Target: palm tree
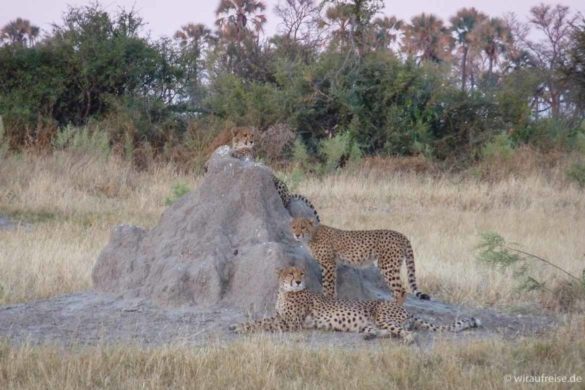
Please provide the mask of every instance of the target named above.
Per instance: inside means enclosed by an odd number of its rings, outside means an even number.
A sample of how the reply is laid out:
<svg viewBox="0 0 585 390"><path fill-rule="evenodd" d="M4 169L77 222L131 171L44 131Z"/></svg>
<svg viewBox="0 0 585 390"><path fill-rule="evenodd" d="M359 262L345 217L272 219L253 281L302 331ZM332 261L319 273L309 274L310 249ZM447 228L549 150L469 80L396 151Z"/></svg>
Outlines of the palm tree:
<svg viewBox="0 0 585 390"><path fill-rule="evenodd" d="M353 27L352 24L353 8L350 4L340 3L326 9L324 18L321 19L320 24L320 28L327 28L331 30L331 44L336 45L347 45L351 44Z"/></svg>
<svg viewBox="0 0 585 390"><path fill-rule="evenodd" d="M217 19L215 23L219 27L221 36L230 39L235 39L239 44L249 34L257 35L262 29L263 24L266 22L266 16L260 13L266 9L265 4L260 0L221 0L216 12ZM252 25L253 29L249 29L250 25Z"/></svg>
<svg viewBox="0 0 585 390"><path fill-rule="evenodd" d="M6 41L10 44L25 46L27 45L32 46L34 43L40 32L39 27L32 25L27 19L18 18L15 20L10 22L0 30L0 40Z"/></svg>
<svg viewBox="0 0 585 390"><path fill-rule="evenodd" d="M411 23L404 27L404 47L409 55L419 56L421 61L429 61L439 62L448 58L453 42L442 20L433 14L422 13L422 14L415 16L411 19Z"/></svg>
<svg viewBox="0 0 585 390"><path fill-rule="evenodd" d="M451 25L451 30L455 35L456 42L460 45L462 56L461 62L462 82L462 90L466 90L467 74L467 65L470 46L472 44L471 33L476 27L480 23L487 19L488 16L478 11L474 8L464 8L459 10L455 16L451 17L450 21Z"/></svg>
<svg viewBox="0 0 585 390"><path fill-rule="evenodd" d="M472 33L471 38L479 48L480 46L488 59L488 75L493 74L493 65L497 63L500 54L504 53L511 42L511 35L509 29L504 21L499 18L495 17L484 20L476 27Z"/></svg>
<svg viewBox="0 0 585 390"><path fill-rule="evenodd" d="M373 23L373 33L374 47L379 48L387 48L396 41L400 32L403 27L403 21L399 19L394 16L389 17L385 16L381 18L376 18Z"/></svg>
<svg viewBox="0 0 585 390"><path fill-rule="evenodd" d="M211 30L202 24L197 24L189 23L189 24L182 26L180 30L176 31L174 38L179 41L182 47L190 46L198 53L200 53L204 45L212 39Z"/></svg>

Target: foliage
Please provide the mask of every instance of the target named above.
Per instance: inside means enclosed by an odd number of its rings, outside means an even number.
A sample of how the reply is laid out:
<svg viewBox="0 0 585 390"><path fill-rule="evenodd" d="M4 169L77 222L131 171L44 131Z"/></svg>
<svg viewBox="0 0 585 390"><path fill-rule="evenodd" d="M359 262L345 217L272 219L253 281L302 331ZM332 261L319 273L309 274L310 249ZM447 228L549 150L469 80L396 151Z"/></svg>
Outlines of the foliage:
<svg viewBox="0 0 585 390"><path fill-rule="evenodd" d="M538 280L534 274L534 263L537 262L555 270L563 279L563 285L570 286L570 292L578 291L578 299L585 299L585 267L580 275L573 275L564 269L544 258L516 248L517 245L507 243L502 236L494 232L486 232L481 234L482 241L477 247L478 253L477 258L480 262L503 269L512 269L514 277L519 281L518 288L522 291L544 290L550 293L554 293L553 290L549 289L546 281Z"/></svg>
<svg viewBox="0 0 585 390"><path fill-rule="evenodd" d="M574 182L581 188L585 188L585 164L583 163L573 163L575 164L571 165L567 171L567 176L570 180Z"/></svg>
<svg viewBox="0 0 585 390"><path fill-rule="evenodd" d="M582 96L584 27L567 7L543 5L532 8L528 26L511 17L503 19L484 14L472 8L463 8L447 21L424 12L406 21L384 14L382 0L325 0L289 0L277 8L277 16L282 19L281 34L270 37L261 35L268 16L262 0L218 1L216 28L193 23L184 24L171 38L152 39L142 32L143 21L134 10L110 13L98 3L67 9L61 21L43 34L29 20L18 18L0 30L0 110L4 119L6 139L11 148L58 146L71 126L82 127L97 123L91 130L106 133L111 149L131 160L146 144L151 155L171 160L192 159L185 166L197 167L201 152L185 150L198 147L215 132L234 125L256 126L262 133L275 124L286 123L306 149L307 157L292 156L309 170L308 161L322 160L329 171L343 164L344 159L357 160L362 156L418 156L464 166L496 153L500 156L511 151L499 134L508 134L510 147L528 144L539 150L575 151L585 133L579 126L585 114ZM530 40L529 27L539 30L541 41ZM189 130L199 128L196 143Z"/></svg>
<svg viewBox="0 0 585 390"><path fill-rule="evenodd" d="M497 134L490 142L486 143L482 150L482 158L490 160L504 160L509 159L512 155L514 150L510 139L507 134Z"/></svg>
<svg viewBox="0 0 585 390"><path fill-rule="evenodd" d="M8 142L8 138L6 136L4 125L4 123L1 114L0 116L0 160L4 158L6 155L8 151L9 146Z"/></svg>
<svg viewBox="0 0 585 390"><path fill-rule="evenodd" d="M171 194L165 199L165 206L169 206L173 204L178 200L191 191L190 190L190 189L186 184L182 183L178 183L173 186L171 190Z"/></svg>
<svg viewBox="0 0 585 390"><path fill-rule="evenodd" d="M297 138L294 143L293 148L293 160L298 168L300 167L306 170L309 168L310 161L308 152L306 147L300 138Z"/></svg>
<svg viewBox="0 0 585 390"><path fill-rule="evenodd" d="M106 159L111 152L108 136L106 132L101 131L97 128L92 129L88 126L82 127L76 127L69 125L59 131L56 135L53 141L53 146L57 149L65 149L81 153L90 154L95 154Z"/></svg>

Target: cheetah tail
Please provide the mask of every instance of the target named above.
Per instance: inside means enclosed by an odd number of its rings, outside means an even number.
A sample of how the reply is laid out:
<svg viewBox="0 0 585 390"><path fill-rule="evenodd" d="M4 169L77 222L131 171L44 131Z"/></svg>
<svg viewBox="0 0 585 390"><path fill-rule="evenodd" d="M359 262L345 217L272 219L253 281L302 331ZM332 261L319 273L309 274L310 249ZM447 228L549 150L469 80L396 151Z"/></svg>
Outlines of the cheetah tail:
<svg viewBox="0 0 585 390"><path fill-rule="evenodd" d="M302 195L298 194L292 194L290 197L291 200L294 199L298 200L306 204L307 207L311 209L314 215L315 221L320 224L320 218L315 208L308 198Z"/></svg>
<svg viewBox="0 0 585 390"><path fill-rule="evenodd" d="M440 332L444 331L455 332L459 332L467 329L480 327L481 323L479 319L472 317L459 320L447 325L435 325L427 321L423 320L419 318L413 317L412 319L416 328L420 328L427 329L434 332Z"/></svg>
<svg viewBox="0 0 585 390"><path fill-rule="evenodd" d="M426 294L419 291L416 283L415 270L414 255L411 244L407 242L407 246L405 252L405 262L407 269L408 282L411 290L414 295L419 299L424 300L430 300L430 295Z"/></svg>

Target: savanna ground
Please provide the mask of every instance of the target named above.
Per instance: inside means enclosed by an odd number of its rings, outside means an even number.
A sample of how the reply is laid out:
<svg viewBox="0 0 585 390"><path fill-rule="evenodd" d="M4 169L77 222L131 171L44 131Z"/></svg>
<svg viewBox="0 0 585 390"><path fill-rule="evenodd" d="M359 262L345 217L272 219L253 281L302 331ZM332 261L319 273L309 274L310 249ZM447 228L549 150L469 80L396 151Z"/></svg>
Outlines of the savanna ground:
<svg viewBox="0 0 585 390"><path fill-rule="evenodd" d="M103 345L70 347L0 344L0 388L14 388L173 387L184 388L422 388L502 388L511 375L585 376L585 319L580 302L566 310L552 295L541 292L519 292L513 272L501 272L475 260L480 232L495 231L525 249L549 259L569 272L579 276L585 263L585 198L583 190L566 181L563 167L527 170L523 175L505 175L497 180L481 181L468 174L437 174L390 170L391 164L384 169L366 169L301 180L296 190L308 196L319 209L323 222L348 229L389 228L406 233L414 244L420 289L443 301L523 313L547 310L559 319L558 328L538 337L522 337L512 342L504 339L474 340L464 344L441 340L425 351L389 340L374 348L345 348L325 347L302 349L278 339L259 336L231 343L189 348L179 345L152 347ZM149 227L155 225L174 189L199 185L197 176L177 173L170 165L156 165L141 173L119 160L69 152L59 152L45 157L26 153L5 158L0 165L0 214L20 224L15 228L0 230L0 304L9 304L30 301L91 288L90 271L114 224L129 223ZM561 278L548 268L535 267L535 276L553 289ZM554 387L565 388L570 385L555 382Z"/></svg>

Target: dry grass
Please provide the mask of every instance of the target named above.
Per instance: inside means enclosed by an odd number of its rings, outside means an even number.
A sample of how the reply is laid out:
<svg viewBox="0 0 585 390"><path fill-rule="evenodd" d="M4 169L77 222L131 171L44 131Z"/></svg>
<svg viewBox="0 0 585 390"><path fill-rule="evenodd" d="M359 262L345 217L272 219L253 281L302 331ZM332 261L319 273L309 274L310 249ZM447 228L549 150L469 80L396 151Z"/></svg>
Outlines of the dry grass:
<svg viewBox="0 0 585 390"><path fill-rule="evenodd" d="M552 335L510 343L497 340L481 341L463 345L441 342L424 351L386 341L369 350L309 349L260 337L225 346L220 344L194 349L178 346L152 348L121 346L80 347L66 350L51 346L12 346L0 343L0 389L60 388L273 388L286 389L323 388L481 388L492 389L505 387L505 375L584 375L585 352L585 322L579 314L573 320ZM389 175L371 170L364 174L344 174L303 181L297 190L313 200L325 223L347 229L390 228L404 232L413 240L421 288L442 300L479 305L514 305L537 301L538 296L516 293L512 276L488 269L474 261L474 249L481 231L493 230L577 274L583 268L585 252L585 199L583 191L543 174L534 173L520 179L509 178L492 184L457 177L407 173ZM124 162L65 153L42 157L26 155L4 159L0 165L0 213L26 223L15 230L0 231L0 303L20 302L89 288L91 266L107 241L111 227L119 222L151 226L156 223L175 184L182 183L195 189L198 178L178 174L169 166L160 166L138 173ZM543 272L540 276L551 280L551 274ZM528 384L514 384L518 388L529 388ZM551 387L566 388L562 383Z"/></svg>
<svg viewBox="0 0 585 390"><path fill-rule="evenodd" d="M493 389L504 388L510 382L509 375L579 376L584 379L585 341L580 336L585 329L585 322L575 322L552 336L540 339L527 339L512 343L496 340L471 342L465 345L439 342L431 350L420 350L415 347L399 346L387 340L370 349L305 348L291 342L276 342L272 339L257 337L228 345L216 344L201 348L189 348L177 346L146 348L123 346L82 347L65 350L50 346L32 347L28 346L14 347L0 344L0 389L22 389L135 388L234 389L383 389L407 388L414 389ZM567 384L557 383L545 388L568 388ZM530 388L529 384L513 384L514 388Z"/></svg>
<svg viewBox="0 0 585 390"><path fill-rule="evenodd" d="M63 293L90 288L91 269L99 252L106 245L112 226L118 223L130 223L146 226L155 224L164 208L165 200L171 194L173 186L180 182L195 189L198 178L176 174L170 166L158 166L147 172L137 173L129 164L116 160L106 160L93 156L85 156L67 153L58 153L47 157L36 157L24 155L7 159L0 164L0 215L7 215L22 223L17 230L0 231L0 303L10 303L48 297Z"/></svg>
<svg viewBox="0 0 585 390"><path fill-rule="evenodd" d="M494 183L456 177L406 173L384 174L370 170L366 173L333 175L322 179L311 178L302 182L297 191L307 195L317 207L324 223L348 229L389 228L408 234L414 245L418 276L422 289L443 300L478 305L514 305L529 301L536 301L538 297L518 293L511 275L487 268L476 261L474 255L480 232L490 230L500 233L510 241L521 243L529 250L548 258L570 271L579 275L584 265L585 245L582 234L585 229L585 197L582 190L553 179L548 175L535 173L521 179L510 178ZM91 266L107 241L111 227L118 223L132 223L145 226L154 225L165 207L165 199L171 194L173 186L180 182L194 189L199 181L193 176L177 174L170 166L156 166L145 172L136 172L125 162L63 152L41 158L25 154L4 160L0 166L0 213L32 224L13 231L0 231L0 283L3 291L0 302L8 303L48 297L89 287ZM554 275L544 268L540 277L551 280Z"/></svg>

